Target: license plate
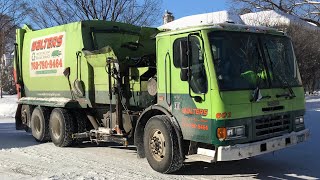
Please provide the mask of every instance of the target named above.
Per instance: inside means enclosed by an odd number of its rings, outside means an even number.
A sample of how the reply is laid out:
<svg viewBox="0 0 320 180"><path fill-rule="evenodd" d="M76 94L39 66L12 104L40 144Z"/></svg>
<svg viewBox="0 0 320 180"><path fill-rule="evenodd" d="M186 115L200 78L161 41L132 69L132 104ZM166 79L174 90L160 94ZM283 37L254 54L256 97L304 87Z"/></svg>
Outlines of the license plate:
<svg viewBox="0 0 320 180"><path fill-rule="evenodd" d="M303 133L302 135L298 135L297 138L297 143L303 142L305 139L305 135Z"/></svg>

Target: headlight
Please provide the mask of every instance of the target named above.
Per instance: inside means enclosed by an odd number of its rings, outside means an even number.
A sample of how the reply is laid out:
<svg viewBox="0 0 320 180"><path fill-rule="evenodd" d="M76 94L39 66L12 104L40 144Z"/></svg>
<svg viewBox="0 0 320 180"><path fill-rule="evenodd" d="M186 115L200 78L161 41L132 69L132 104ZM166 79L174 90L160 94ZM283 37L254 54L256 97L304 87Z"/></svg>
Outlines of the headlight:
<svg viewBox="0 0 320 180"><path fill-rule="evenodd" d="M296 117L295 122L296 125L303 124L304 123L304 119L302 115L301 117Z"/></svg>
<svg viewBox="0 0 320 180"><path fill-rule="evenodd" d="M227 139L232 139L241 138L245 136L245 127L243 126L239 126L235 127L227 127Z"/></svg>
<svg viewBox="0 0 320 180"><path fill-rule="evenodd" d="M245 136L245 126L238 126L234 127L230 127L224 128L225 127L219 128L217 130L217 136L220 141L225 140L231 140L235 139L244 138Z"/></svg>

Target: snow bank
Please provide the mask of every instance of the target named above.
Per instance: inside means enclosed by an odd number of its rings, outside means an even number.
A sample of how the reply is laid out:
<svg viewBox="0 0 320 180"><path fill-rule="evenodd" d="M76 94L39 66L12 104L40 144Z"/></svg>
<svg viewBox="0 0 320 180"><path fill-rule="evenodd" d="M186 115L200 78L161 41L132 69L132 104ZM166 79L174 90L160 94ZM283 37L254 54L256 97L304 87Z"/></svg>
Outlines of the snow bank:
<svg viewBox="0 0 320 180"><path fill-rule="evenodd" d="M274 11L275 10L270 10L268 11L263 11L252 13L248 13L240 16L244 23L248 25L257 26L284 26L282 25L287 26L291 24L300 25L313 30L319 30L320 28L314 25L300 19L299 18L292 15Z"/></svg>
<svg viewBox="0 0 320 180"><path fill-rule="evenodd" d="M219 11L217 12L216 12L201 14L189 16L184 17L158 27L160 29L165 29L174 30L203 25L213 25L221 23L232 22L236 24L244 24L240 17L238 15L231 13L227 11Z"/></svg>
<svg viewBox="0 0 320 180"><path fill-rule="evenodd" d="M319 112L320 110L320 96L308 95L306 97L306 110L309 111L315 111ZM320 116L317 118L318 120L320 117Z"/></svg>
<svg viewBox="0 0 320 180"><path fill-rule="evenodd" d="M0 98L0 117L14 117L15 115L16 110L17 106L17 95L4 95L3 98Z"/></svg>
<svg viewBox="0 0 320 180"><path fill-rule="evenodd" d="M320 97L315 97L317 96L314 97L310 98L312 97L306 98L306 102L319 102L320 104Z"/></svg>

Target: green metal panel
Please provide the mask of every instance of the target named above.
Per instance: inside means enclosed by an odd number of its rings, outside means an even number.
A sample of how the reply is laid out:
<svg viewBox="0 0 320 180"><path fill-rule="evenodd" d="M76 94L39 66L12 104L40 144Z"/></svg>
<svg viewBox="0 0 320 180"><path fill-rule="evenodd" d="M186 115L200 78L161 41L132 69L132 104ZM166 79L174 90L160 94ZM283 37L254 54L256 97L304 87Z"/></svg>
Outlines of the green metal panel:
<svg viewBox="0 0 320 180"><path fill-rule="evenodd" d="M22 73L24 81L25 97L50 98L59 98L61 97L76 100L83 102L83 97L72 97L67 78L63 76L63 70L69 66L71 71L70 78L71 87L74 88L74 84L76 80L82 80L87 104L90 108L94 103L109 104L108 93L109 89L107 73L105 69L106 63L106 59L110 58L118 60L121 66L134 65L134 61L130 61L130 58L137 58L142 56L155 54L155 40L151 36L159 31L154 28L148 28L135 26L121 23L95 20L91 21L82 21L35 31L30 29L26 26L22 29L17 30L17 42L21 50ZM136 90L136 86L132 90ZM91 53L88 56L87 52ZM140 86L137 90L140 91Z"/></svg>
<svg viewBox="0 0 320 180"><path fill-rule="evenodd" d="M192 97L196 95L203 97L204 101L200 103L195 101L189 94L189 85L187 81L181 81L180 74L181 69L174 66L173 61L173 44L176 39L187 37L188 33L181 34L166 36L159 36L157 40L157 53L158 91L158 104L168 108L168 109L177 119L181 127L184 139L193 140L206 143L211 143L212 135L211 131L213 122L212 120L212 106L210 89L212 89L213 79L211 76L212 69L209 69L208 62L208 57L206 53L204 55L204 61L208 84L208 93L200 95L191 92Z"/></svg>
<svg viewBox="0 0 320 180"><path fill-rule="evenodd" d="M83 48L81 36L81 22L71 23L73 24L64 25L46 29L34 31L26 31L23 42L23 51L21 56L23 77L25 86L28 90L28 92L42 92L36 95L36 97L65 97L66 94L51 93L53 92L64 91L69 91L69 87L67 79L63 75L63 69L67 67L71 68L70 80L73 82L76 77L76 52ZM56 40L52 40L52 39L62 35L63 37L60 48L56 48L49 45L49 41L57 43ZM54 49L63 51L59 58L53 57L51 53ZM82 70L87 71L87 63L82 60ZM33 47L35 43L42 48L37 50ZM88 80L85 75L82 77L86 84L88 84ZM52 65L58 60L59 68L53 67L57 65ZM50 71L58 71L57 73L47 74L45 73L50 73ZM71 94L69 94L65 98L71 98ZM26 92L26 96L28 97L31 95ZM34 63L34 67L30 66Z"/></svg>

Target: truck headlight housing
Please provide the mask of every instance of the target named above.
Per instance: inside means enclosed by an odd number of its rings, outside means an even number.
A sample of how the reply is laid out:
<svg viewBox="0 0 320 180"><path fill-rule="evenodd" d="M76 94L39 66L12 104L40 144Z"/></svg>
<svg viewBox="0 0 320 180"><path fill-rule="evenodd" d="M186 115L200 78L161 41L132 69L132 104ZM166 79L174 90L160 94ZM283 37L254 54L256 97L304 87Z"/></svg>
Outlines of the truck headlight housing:
<svg viewBox="0 0 320 180"><path fill-rule="evenodd" d="M227 127L227 138L225 139L232 139L243 138L245 135L245 126L239 126L235 127Z"/></svg>
<svg viewBox="0 0 320 180"><path fill-rule="evenodd" d="M298 117L296 117L295 120L295 124L298 125L304 124L304 117L302 116Z"/></svg>
<svg viewBox="0 0 320 180"><path fill-rule="evenodd" d="M231 140L244 138L245 136L245 126L237 126L233 127L221 127L217 129L217 136L220 141L227 140Z"/></svg>

